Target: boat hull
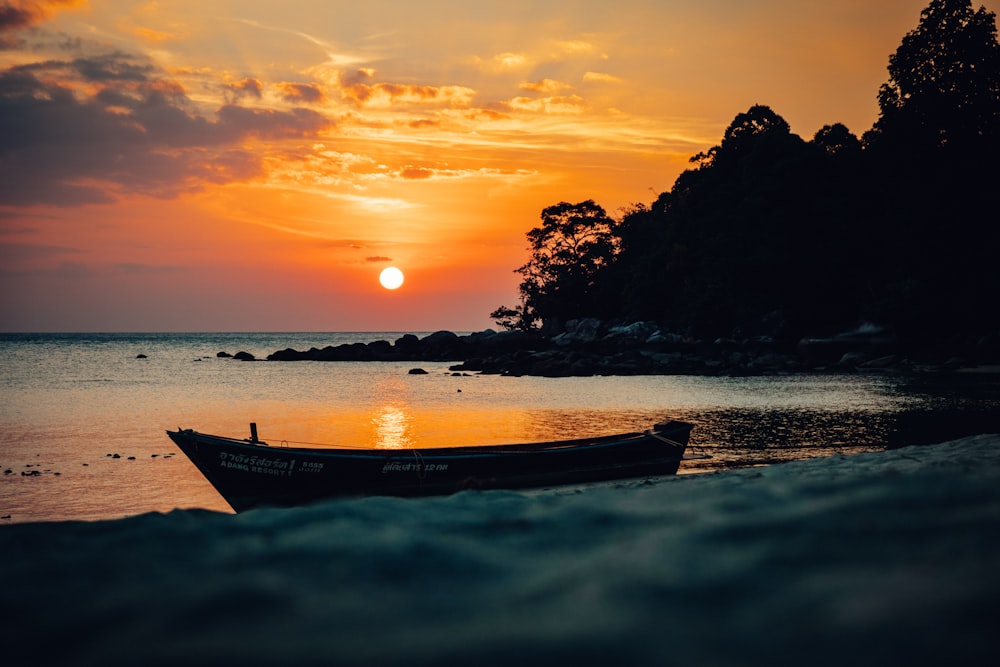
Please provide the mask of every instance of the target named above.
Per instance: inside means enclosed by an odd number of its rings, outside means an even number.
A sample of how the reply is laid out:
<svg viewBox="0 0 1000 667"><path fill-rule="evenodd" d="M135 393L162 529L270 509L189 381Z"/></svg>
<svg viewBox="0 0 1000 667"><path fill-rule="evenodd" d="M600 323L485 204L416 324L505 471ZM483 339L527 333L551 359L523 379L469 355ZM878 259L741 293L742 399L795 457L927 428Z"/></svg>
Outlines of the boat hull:
<svg viewBox="0 0 1000 667"><path fill-rule="evenodd" d="M501 446L457 447L410 450L373 450L273 447L255 439L243 440L199 433L186 428L166 433L202 473L236 512L269 506L287 507L303 505L334 497L378 495L405 496L445 495L468 489L507 489L541 487L617 479L675 474L684 455L692 425L675 421L659 424L648 431L588 439Z"/></svg>

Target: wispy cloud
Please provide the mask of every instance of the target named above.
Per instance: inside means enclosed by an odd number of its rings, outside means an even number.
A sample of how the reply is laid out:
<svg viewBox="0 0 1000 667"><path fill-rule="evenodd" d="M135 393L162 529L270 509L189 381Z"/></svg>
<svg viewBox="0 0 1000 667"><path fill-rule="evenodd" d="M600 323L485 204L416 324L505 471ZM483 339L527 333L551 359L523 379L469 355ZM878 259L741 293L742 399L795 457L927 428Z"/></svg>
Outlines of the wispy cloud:
<svg viewBox="0 0 1000 667"><path fill-rule="evenodd" d="M371 69L362 69L342 74L340 81L342 96L360 106L386 108L396 105L439 105L455 107L465 107L471 105L476 93L474 89L465 86L453 85L438 86L374 81L375 71Z"/></svg>
<svg viewBox="0 0 1000 667"><path fill-rule="evenodd" d="M527 53L504 52L495 54L491 56L484 57L476 55L470 58L470 62L478 69L485 72L496 73L500 73L527 70L533 66L535 62Z"/></svg>
<svg viewBox="0 0 1000 667"><path fill-rule="evenodd" d="M548 78L536 81L525 81L520 83L518 87L523 90L550 95L566 90L572 89L572 85Z"/></svg>
<svg viewBox="0 0 1000 667"><path fill-rule="evenodd" d="M598 72L586 71L583 76L583 80L587 82L595 82L617 84L622 83L622 79L616 76L610 74Z"/></svg>

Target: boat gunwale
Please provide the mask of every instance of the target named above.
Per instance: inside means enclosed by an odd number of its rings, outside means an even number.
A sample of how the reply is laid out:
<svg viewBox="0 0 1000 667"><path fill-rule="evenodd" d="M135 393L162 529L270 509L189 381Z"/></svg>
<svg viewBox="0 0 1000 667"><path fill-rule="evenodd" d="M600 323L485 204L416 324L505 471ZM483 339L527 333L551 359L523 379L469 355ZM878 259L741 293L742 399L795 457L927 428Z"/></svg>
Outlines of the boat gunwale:
<svg viewBox="0 0 1000 667"><path fill-rule="evenodd" d="M661 430L655 428L644 431L638 431L583 438L510 444L485 445L467 445L443 447L386 449L366 448L274 446L263 440L240 439L203 433L190 429L167 430L168 435L174 434L200 440L205 442L276 453L326 457L358 459L362 458L379 459L397 455L427 457L438 459L457 458L476 458L503 455L527 455L547 452L576 451L636 443L652 438L656 438L657 434L669 432L670 428ZM687 424L676 422L682 425L680 430L692 428ZM675 446L685 447L680 443L666 442Z"/></svg>

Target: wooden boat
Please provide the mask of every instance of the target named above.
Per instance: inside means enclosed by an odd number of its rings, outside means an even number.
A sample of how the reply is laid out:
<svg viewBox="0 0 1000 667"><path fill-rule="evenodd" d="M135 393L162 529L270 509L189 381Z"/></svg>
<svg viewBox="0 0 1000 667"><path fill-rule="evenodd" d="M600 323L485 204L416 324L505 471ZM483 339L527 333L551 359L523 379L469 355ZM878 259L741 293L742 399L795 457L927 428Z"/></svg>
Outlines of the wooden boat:
<svg viewBox="0 0 1000 667"><path fill-rule="evenodd" d="M467 489L504 489L542 487L626 478L675 474L684 455L692 425L669 420L642 432L539 443L394 450L271 446L257 438L256 424L251 424L251 438L243 440L200 433L187 428L166 432L236 512L264 506L298 506L333 497L377 495L406 496L444 495Z"/></svg>

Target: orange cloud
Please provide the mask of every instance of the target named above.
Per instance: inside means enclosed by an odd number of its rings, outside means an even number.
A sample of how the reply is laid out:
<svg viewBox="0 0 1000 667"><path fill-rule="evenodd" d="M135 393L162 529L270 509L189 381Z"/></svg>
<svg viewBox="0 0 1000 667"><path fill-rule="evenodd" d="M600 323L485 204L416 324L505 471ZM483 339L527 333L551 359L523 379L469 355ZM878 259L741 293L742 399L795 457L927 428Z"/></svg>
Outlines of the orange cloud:
<svg viewBox="0 0 1000 667"><path fill-rule="evenodd" d="M434 171L425 168L415 167L406 167L399 172L400 176L405 179L416 180L426 179L430 178L434 175Z"/></svg>
<svg viewBox="0 0 1000 667"><path fill-rule="evenodd" d="M86 0L6 0L0 7L0 32L22 28L42 22L56 12L66 8L70 8L86 4Z"/></svg>
<svg viewBox="0 0 1000 667"><path fill-rule="evenodd" d="M515 97L507 103L512 110L537 113L556 114L579 114L584 111L585 105L583 98L576 95L569 96L557 96L541 98Z"/></svg>
<svg viewBox="0 0 1000 667"><path fill-rule="evenodd" d="M589 82L613 83L617 84L623 82L620 78L610 74L588 71L583 76L584 81Z"/></svg>
<svg viewBox="0 0 1000 667"><path fill-rule="evenodd" d="M532 60L524 53L505 52L494 55L490 58L485 59L477 56L472 59L473 64L481 70L492 72L504 72L525 69L532 65Z"/></svg>
<svg viewBox="0 0 1000 667"><path fill-rule="evenodd" d="M440 122L436 120L426 119L417 119L419 120L414 120L407 123L407 126L413 129L419 129L436 127L440 126Z"/></svg>
<svg viewBox="0 0 1000 667"><path fill-rule="evenodd" d="M259 99L262 97L262 91L263 87L261 82L257 78L247 77L240 81L235 83L224 85L225 89L233 94L234 98L237 99L247 96L253 97Z"/></svg>
<svg viewBox="0 0 1000 667"><path fill-rule="evenodd" d="M300 103L317 104L325 101L326 97L323 91L317 84L305 83L280 82L276 85L285 101L295 103Z"/></svg>
<svg viewBox="0 0 1000 667"><path fill-rule="evenodd" d="M159 43L169 41L177 41L185 39L188 36L186 32L178 30L174 31L169 31L161 29L155 29L142 26L132 26L124 28L129 32L151 43Z"/></svg>
<svg viewBox="0 0 1000 667"><path fill-rule="evenodd" d="M557 93L564 90L572 89L571 85L551 79L547 78L539 81L531 82L526 81L519 84L520 89L543 94L550 95Z"/></svg>
<svg viewBox="0 0 1000 667"><path fill-rule="evenodd" d="M388 107L398 103L407 104L435 104L456 107L465 107L472 103L476 91L464 86L432 86L412 84L380 83L367 83L374 75L374 69L360 69L352 73L341 76L341 92L343 97L361 106L374 107Z"/></svg>
<svg viewBox="0 0 1000 667"><path fill-rule="evenodd" d="M557 49L562 53L569 54L592 53L595 49L594 44L581 40L563 40L556 43Z"/></svg>

